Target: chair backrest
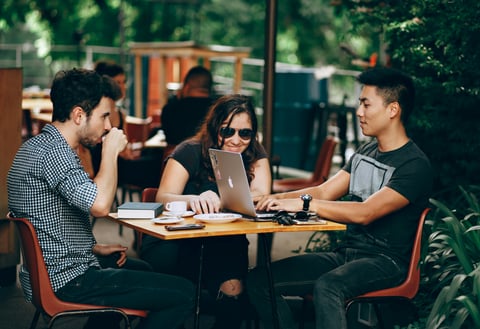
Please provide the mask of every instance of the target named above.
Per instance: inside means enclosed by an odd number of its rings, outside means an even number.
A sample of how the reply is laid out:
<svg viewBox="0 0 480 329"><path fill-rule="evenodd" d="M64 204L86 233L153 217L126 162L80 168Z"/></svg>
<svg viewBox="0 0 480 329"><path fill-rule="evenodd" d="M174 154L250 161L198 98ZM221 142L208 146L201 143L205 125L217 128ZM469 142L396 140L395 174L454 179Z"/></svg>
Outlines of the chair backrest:
<svg viewBox="0 0 480 329"><path fill-rule="evenodd" d="M142 192L142 202L155 202L156 195L158 190L158 188L145 188Z"/></svg>
<svg viewBox="0 0 480 329"><path fill-rule="evenodd" d="M314 171L311 178L312 182L314 182L318 184L322 183L328 179L330 173L332 161L336 146L338 144L338 140L333 136L327 136L324 141L318 154L316 162Z"/></svg>
<svg viewBox="0 0 480 329"><path fill-rule="evenodd" d="M125 131L127 138L130 143L141 143L143 147L143 145L148 138L150 133L152 119L153 118L149 117L145 119L129 116L127 116L125 122Z"/></svg>
<svg viewBox="0 0 480 329"><path fill-rule="evenodd" d="M35 229L31 222L25 218L13 218L10 213L6 216L10 221L14 222L19 233L20 237L24 261L24 263L29 273L32 292L32 302L37 308L42 310L51 317L61 312L72 311L102 309L106 309L106 306L73 303L60 300L55 294L53 290ZM117 308L129 315L146 317L147 312L142 310L136 310Z"/></svg>
<svg viewBox="0 0 480 329"><path fill-rule="evenodd" d="M421 214L415 238L410 262L407 277L405 281L401 285L394 287L376 291L365 294L359 297L404 297L409 299L413 299L417 293L420 285L420 267L419 265L421 253L421 247L423 227L425 220L430 208L425 208Z"/></svg>

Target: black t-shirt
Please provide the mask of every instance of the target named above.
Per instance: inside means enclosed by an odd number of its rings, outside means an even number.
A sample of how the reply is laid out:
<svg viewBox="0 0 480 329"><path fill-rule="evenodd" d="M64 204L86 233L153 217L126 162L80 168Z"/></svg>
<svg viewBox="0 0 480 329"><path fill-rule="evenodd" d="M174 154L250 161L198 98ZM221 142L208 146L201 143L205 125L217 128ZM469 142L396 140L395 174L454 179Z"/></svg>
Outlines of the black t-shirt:
<svg viewBox="0 0 480 329"><path fill-rule="evenodd" d="M198 195L208 190L213 191L218 194L216 182L208 179L208 176L202 164L202 157L200 143L192 141L186 141L177 146L170 156L180 163L185 168L189 174L189 178L182 194L193 194Z"/></svg>
<svg viewBox="0 0 480 329"><path fill-rule="evenodd" d="M415 234L420 216L424 208L428 206L428 199L431 193L432 185L432 172L429 160L416 144L410 141L399 149L388 152L380 152L376 141L364 145L353 155L343 169L351 174L349 190L350 195L354 195L359 200L364 200L385 186L395 190L409 200L409 205L397 211L377 220L366 226L353 224L348 225L344 242L346 246L363 249L367 249L375 253L382 253L400 261L409 262Z"/></svg>
<svg viewBox="0 0 480 329"><path fill-rule="evenodd" d="M211 190L218 194L217 186L215 181L209 179L204 167L202 164L202 158L200 142L195 140L187 140L178 145L169 157L173 158L181 164L187 171L189 175L189 179L184 189L183 194L193 194L198 195L208 190ZM262 147L260 152L257 156L257 160L262 159L267 157L267 153ZM213 171L209 174L213 177Z"/></svg>

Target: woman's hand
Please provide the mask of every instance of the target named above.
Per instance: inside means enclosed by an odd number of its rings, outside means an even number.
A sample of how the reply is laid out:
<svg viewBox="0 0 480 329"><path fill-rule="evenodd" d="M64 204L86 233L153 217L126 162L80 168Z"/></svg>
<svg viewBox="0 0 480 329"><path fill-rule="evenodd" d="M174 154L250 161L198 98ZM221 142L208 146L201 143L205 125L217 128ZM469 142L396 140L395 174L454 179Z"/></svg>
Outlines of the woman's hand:
<svg viewBox="0 0 480 329"><path fill-rule="evenodd" d="M125 263L127 258L126 254L126 250L129 248L123 246L119 244L115 245L97 244L93 247L93 253L100 256L106 256L110 255L114 253L118 253L119 257L116 263L120 267L122 267Z"/></svg>
<svg viewBox="0 0 480 329"><path fill-rule="evenodd" d="M220 206L221 204L219 196L215 192L208 190L195 197L191 198L189 202L190 203L190 207L194 212L198 214L207 213L216 213L220 211Z"/></svg>

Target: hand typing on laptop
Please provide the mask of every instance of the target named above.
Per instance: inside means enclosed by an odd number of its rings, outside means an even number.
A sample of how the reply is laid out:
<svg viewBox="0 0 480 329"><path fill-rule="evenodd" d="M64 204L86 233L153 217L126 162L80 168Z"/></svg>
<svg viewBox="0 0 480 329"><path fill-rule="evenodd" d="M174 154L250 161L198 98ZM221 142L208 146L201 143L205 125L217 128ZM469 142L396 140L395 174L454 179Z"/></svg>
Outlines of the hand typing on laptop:
<svg viewBox="0 0 480 329"><path fill-rule="evenodd" d="M302 209L303 202L300 198L296 199L277 199L275 195L265 195L267 196L262 196L253 200L256 202L256 209L260 211L277 211L284 210L288 212L294 212L298 211Z"/></svg>
<svg viewBox="0 0 480 329"><path fill-rule="evenodd" d="M207 213L219 213L221 204L220 198L216 193L210 190L208 190L197 196L193 196L189 201L190 206L193 211L198 214Z"/></svg>

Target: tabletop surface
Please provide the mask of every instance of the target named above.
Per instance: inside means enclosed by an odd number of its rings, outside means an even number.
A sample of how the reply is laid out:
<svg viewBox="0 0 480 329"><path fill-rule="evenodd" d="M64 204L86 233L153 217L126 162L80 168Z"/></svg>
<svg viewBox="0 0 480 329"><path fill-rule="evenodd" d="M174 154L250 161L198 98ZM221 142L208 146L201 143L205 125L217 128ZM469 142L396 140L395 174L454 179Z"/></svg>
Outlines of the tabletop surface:
<svg viewBox="0 0 480 329"><path fill-rule="evenodd" d="M48 110L53 109L53 105L50 99L46 98L25 98L23 99L22 100L22 109L34 111L37 110L46 109Z"/></svg>
<svg viewBox="0 0 480 329"><path fill-rule="evenodd" d="M246 219L240 219L233 222L221 224L203 223L206 227L202 229L175 231L167 231L164 224L156 224L150 219L117 219L117 213L111 213L107 218L110 220L126 226L138 231L166 240L219 236L243 234L269 233L280 232L322 231L346 230L346 225L328 221L324 224L280 225L274 222L256 222ZM181 224L194 223L201 222L188 216Z"/></svg>
<svg viewBox="0 0 480 329"><path fill-rule="evenodd" d="M165 140L163 135L163 138L157 134L150 138L144 143L144 147L147 148L164 148L167 146L167 142Z"/></svg>

